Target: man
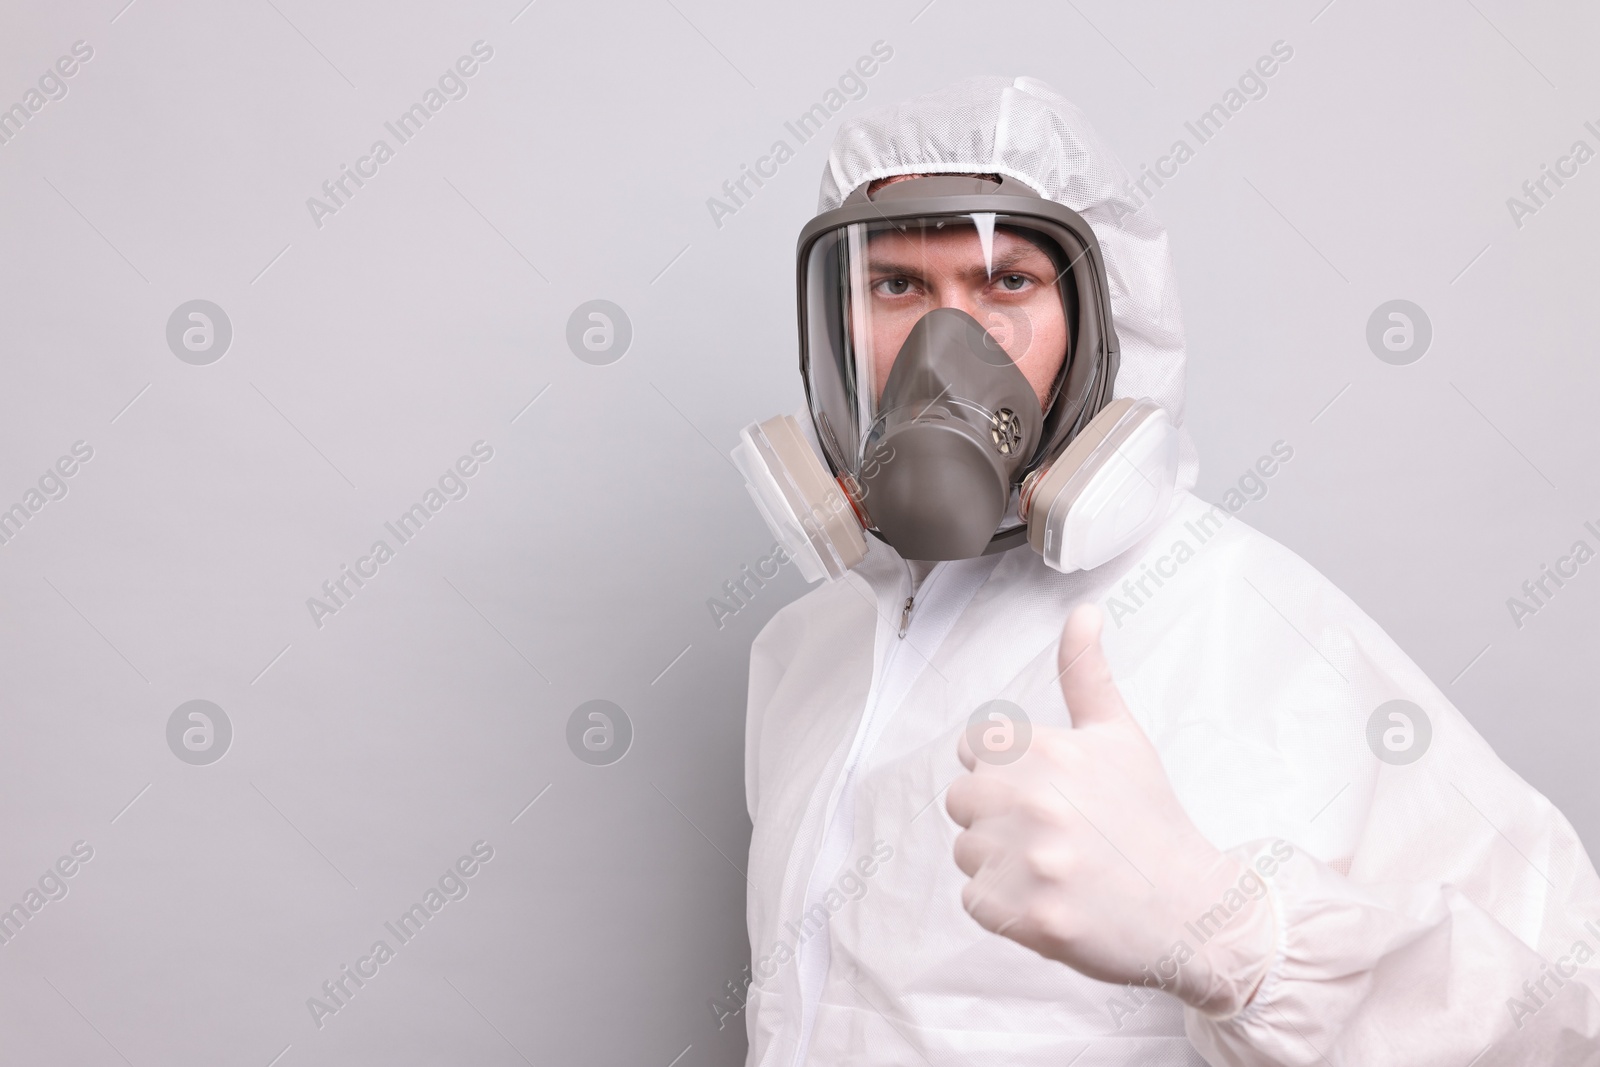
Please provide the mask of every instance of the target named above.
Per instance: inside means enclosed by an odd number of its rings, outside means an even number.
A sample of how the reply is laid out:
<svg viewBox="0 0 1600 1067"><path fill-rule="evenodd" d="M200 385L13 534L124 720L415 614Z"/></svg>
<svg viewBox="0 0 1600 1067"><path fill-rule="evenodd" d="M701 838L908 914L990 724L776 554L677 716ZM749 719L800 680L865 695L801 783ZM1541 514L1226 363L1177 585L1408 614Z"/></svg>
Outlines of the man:
<svg viewBox="0 0 1600 1067"><path fill-rule="evenodd" d="M801 236L801 342L809 408L797 422L826 461L798 456L774 424L748 430L741 460L758 501L810 573L834 578L773 617L752 648L746 751L752 975L747 1015L751 1065L1344 1064L1600 1064L1600 881L1566 819L1508 768L1378 626L1299 557L1189 493L1198 467L1182 425L1183 337L1164 230L1126 194L1125 173L1073 106L1034 79L981 78L853 120L839 130L824 177L820 215Z"/></svg>

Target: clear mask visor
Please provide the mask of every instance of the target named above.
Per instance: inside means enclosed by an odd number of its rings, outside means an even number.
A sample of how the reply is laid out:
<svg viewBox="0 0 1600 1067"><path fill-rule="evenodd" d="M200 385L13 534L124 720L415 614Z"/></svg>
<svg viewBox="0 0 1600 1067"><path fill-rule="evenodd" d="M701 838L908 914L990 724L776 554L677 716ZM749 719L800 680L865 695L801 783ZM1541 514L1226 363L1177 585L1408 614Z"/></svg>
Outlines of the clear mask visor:
<svg viewBox="0 0 1600 1067"><path fill-rule="evenodd" d="M812 243L805 264L808 389L823 445L840 469L857 476L889 412L884 407L885 385L914 328L932 310L952 307L969 315L987 335L979 359L1011 361L1027 380L1042 411L1049 407L1069 357L1070 313L1064 287L1070 260L1056 240L1030 225L1030 219L991 212L852 223L826 234ZM941 403L974 408L975 418L1000 418L974 397L956 395L957 389L941 396Z"/></svg>

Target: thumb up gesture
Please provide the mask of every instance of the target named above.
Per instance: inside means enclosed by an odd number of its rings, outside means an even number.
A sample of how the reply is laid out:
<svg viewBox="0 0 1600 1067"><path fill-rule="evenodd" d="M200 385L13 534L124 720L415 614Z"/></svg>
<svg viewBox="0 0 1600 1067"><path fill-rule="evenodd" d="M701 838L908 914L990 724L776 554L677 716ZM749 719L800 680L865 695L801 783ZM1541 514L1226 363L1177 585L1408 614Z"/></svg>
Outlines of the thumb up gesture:
<svg viewBox="0 0 1600 1067"><path fill-rule="evenodd" d="M963 829L954 842L954 862L970 878L962 892L963 906L980 925L1099 981L1159 986L1211 1015L1230 1015L1248 1002L1272 958L1274 931L1270 904L1261 896L1203 942L1192 926L1247 875L1243 864L1221 852L1200 834L1175 796L1155 749L1123 702L1100 644L1101 612L1092 604L1077 607L1066 621L1058 651L1061 689L1073 724L1070 729L1034 726L1031 744L1022 757L1001 767L976 759L963 730L957 752L967 771L949 787L946 810Z"/></svg>

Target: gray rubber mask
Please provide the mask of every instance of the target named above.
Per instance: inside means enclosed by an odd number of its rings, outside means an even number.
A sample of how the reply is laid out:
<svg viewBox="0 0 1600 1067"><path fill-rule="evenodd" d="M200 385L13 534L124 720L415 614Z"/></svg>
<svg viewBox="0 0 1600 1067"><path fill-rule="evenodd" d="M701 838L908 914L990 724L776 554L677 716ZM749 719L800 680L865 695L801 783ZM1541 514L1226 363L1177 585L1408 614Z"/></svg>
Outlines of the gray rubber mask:
<svg viewBox="0 0 1600 1067"><path fill-rule="evenodd" d="M1003 175L931 174L865 184L802 228L797 248L800 368L808 402L800 419L782 414L745 427L731 456L768 527L807 581L840 578L867 558L873 536L908 559L957 560L1028 546L1063 574L1098 567L1143 537L1166 516L1175 485L1179 436L1159 404L1149 397L1113 397L1119 361L1105 265L1093 228L1074 211ZM1058 368L1042 395L1018 368Z"/></svg>
<svg viewBox="0 0 1600 1067"><path fill-rule="evenodd" d="M1004 517L1016 482L1039 442L1043 415L1033 387L994 337L965 311L947 307L929 311L912 327L894 361L878 404L879 416L869 435L859 479L860 503L884 540L906 559L953 560L981 556Z"/></svg>

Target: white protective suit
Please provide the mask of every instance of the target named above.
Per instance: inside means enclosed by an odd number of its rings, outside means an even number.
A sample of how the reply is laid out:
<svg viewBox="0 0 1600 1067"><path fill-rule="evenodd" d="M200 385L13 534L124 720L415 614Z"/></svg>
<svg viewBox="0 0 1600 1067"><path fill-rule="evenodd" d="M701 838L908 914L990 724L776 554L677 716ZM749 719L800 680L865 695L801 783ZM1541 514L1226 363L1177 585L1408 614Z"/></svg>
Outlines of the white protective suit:
<svg viewBox="0 0 1600 1067"><path fill-rule="evenodd" d="M912 568L876 538L859 568L784 607L759 634L751 652L746 753L747 802L753 825L748 913L754 981L747 996L748 1064L1005 1067L1198 1064L1409 1065L1600 1064L1600 881L1566 818L1503 764L1440 691L1357 606L1296 555L1191 494L1197 463L1186 436L1178 499L1169 520L1145 541L1096 571L1057 574L1026 546L989 557L937 564L920 584L902 636ZM1106 652L1128 706L1156 747L1176 793L1200 830L1220 849L1277 849L1291 856L1266 881L1278 931L1273 961L1251 1004L1231 1019L1209 1019L1163 992L1098 983L982 928L965 912L942 790L960 773L955 738L979 704L1001 697L1022 706L1035 723L1070 724L1057 680L1056 647L1069 609L1087 599L1103 605ZM1084 215L1103 244L1122 359L1115 395L1155 398L1182 427L1184 339L1165 234L1148 209L1134 210L1123 169L1072 105L1033 79L980 78L857 118L837 134L818 207L828 211L860 184L888 174L952 171L1007 173ZM1368 720L1381 704L1399 697L1422 707L1433 727L1430 748L1408 766L1380 761L1367 741Z"/></svg>

